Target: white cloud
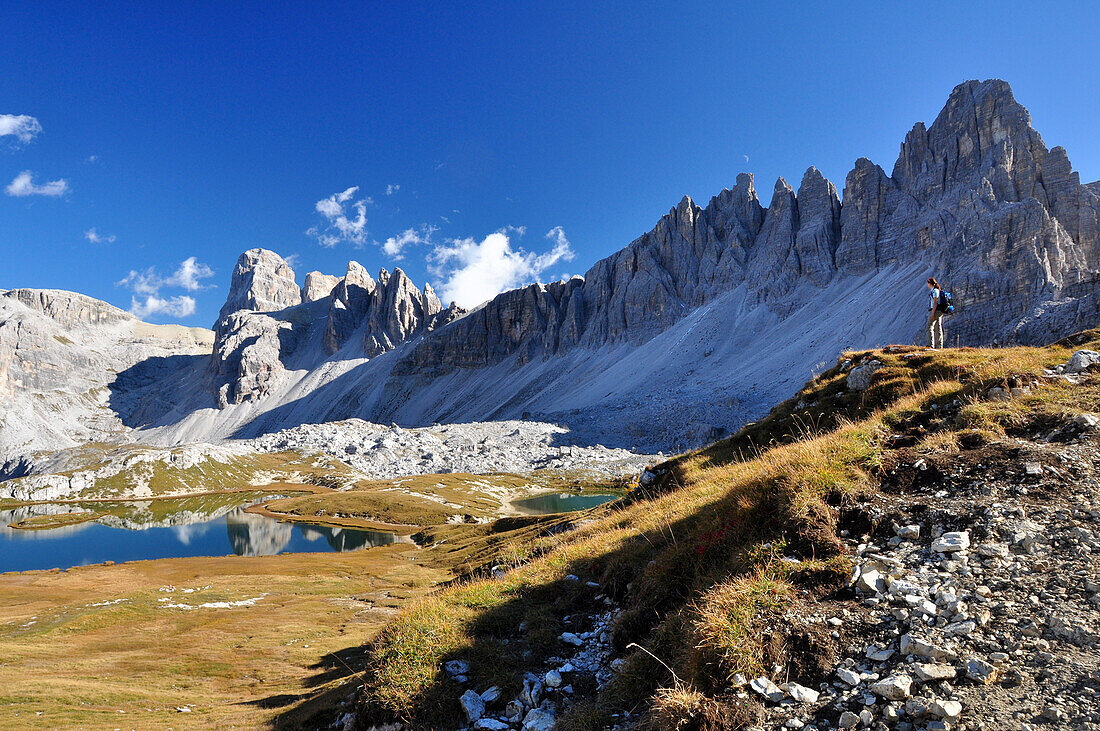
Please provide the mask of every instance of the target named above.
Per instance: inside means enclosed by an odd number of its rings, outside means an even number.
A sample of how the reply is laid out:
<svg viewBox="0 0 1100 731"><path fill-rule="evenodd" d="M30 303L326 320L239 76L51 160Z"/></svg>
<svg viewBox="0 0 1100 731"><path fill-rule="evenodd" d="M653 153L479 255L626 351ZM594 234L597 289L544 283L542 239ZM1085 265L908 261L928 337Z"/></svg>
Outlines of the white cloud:
<svg viewBox="0 0 1100 731"><path fill-rule="evenodd" d="M199 280L213 276L214 272L210 267L197 261L196 257L189 257L183 261L172 275L168 277L161 277L152 266L142 271L131 270L126 277L116 283L116 286L125 286L140 294L157 294L162 287L178 287L192 292L206 288Z"/></svg>
<svg viewBox="0 0 1100 731"><path fill-rule="evenodd" d="M92 163L96 163L100 159L98 155L92 154L94 155L90 155L86 158L86 162L92 164Z"/></svg>
<svg viewBox="0 0 1100 731"><path fill-rule="evenodd" d="M404 250L409 246L427 244L431 243L431 235L438 230L435 226L425 225L418 230L411 227L395 237L389 237L382 245L383 252L392 258L400 260L404 257Z"/></svg>
<svg viewBox="0 0 1100 731"><path fill-rule="evenodd" d="M184 260L179 266L174 274L163 281L163 285L178 287L190 291L194 291L206 288L199 280L212 277L215 272L205 264L197 262L196 257L192 256Z"/></svg>
<svg viewBox="0 0 1100 731"><path fill-rule="evenodd" d="M38 185L33 182L33 173L29 171L23 171L5 188L6 192L9 196L20 197L35 195L40 195L52 197L59 197L68 191L68 183L64 178Z"/></svg>
<svg viewBox="0 0 1100 731"><path fill-rule="evenodd" d="M551 230L545 237L554 243L550 251L540 254L512 248L508 235L502 230L489 235L480 243L471 238L451 240L435 249L428 257L430 272L442 282L439 288L444 301L454 301L465 307L475 306L506 290L522 286L536 280L545 271L559 262L572 260L574 254L561 226Z"/></svg>
<svg viewBox="0 0 1100 731"><path fill-rule="evenodd" d="M195 300L191 297L182 295L162 299L153 293L141 299L132 296L130 312L138 318L144 318L153 314L163 314L176 317L185 317L195 313Z"/></svg>
<svg viewBox="0 0 1100 731"><path fill-rule="evenodd" d="M0 137L7 136L13 136L21 143L25 144L30 142L34 137L42 132L42 127L36 118L28 115L15 115L1 114L0 119Z"/></svg>
<svg viewBox="0 0 1100 731"><path fill-rule="evenodd" d="M199 281L212 276L214 272L210 267L197 261L196 257L189 257L183 261L172 275L165 277L159 275L153 266L140 271L131 269L125 278L116 282L116 286L125 286L141 297L132 296L130 312L141 319L152 314L163 314L178 317L187 317L195 312L195 301L192 297L184 295L165 297L159 295L161 289L167 287L181 288L190 292L208 288Z"/></svg>
<svg viewBox="0 0 1100 731"><path fill-rule="evenodd" d="M397 192L398 192L401 186L398 184L391 184L386 187L385 195L388 196L392 195Z"/></svg>
<svg viewBox="0 0 1100 731"><path fill-rule="evenodd" d="M102 235L97 232L95 227L94 227L84 232L84 238L90 242L95 244L104 243L113 243L116 239L116 235Z"/></svg>
<svg viewBox="0 0 1100 731"><path fill-rule="evenodd" d="M301 259L300 254L297 253L293 253L283 258L284 260L292 269L297 267L300 263Z"/></svg>
<svg viewBox="0 0 1100 731"><path fill-rule="evenodd" d="M155 268L150 267L143 271L130 270L127 276L117 282L115 286L122 286L127 287L137 293L142 294L156 294L165 280L155 273Z"/></svg>
<svg viewBox="0 0 1100 731"><path fill-rule="evenodd" d="M317 202L314 209L326 219L324 225L311 227L306 233L316 238L319 244L330 249L343 241L361 245L367 239L365 207L373 202L369 197L358 200L353 200L358 190L357 185Z"/></svg>

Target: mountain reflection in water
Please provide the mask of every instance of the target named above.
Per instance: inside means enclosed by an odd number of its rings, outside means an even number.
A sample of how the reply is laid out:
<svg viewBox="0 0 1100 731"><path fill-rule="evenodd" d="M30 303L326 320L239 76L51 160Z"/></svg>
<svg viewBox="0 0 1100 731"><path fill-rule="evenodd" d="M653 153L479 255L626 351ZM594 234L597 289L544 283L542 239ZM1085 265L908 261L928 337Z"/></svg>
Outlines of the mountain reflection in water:
<svg viewBox="0 0 1100 731"><path fill-rule="evenodd" d="M292 540L295 526L289 523L278 522L264 516L238 509L226 515L226 527L230 542L235 553L242 556L254 556L273 555L283 552ZM299 525L298 529L306 541L314 542L323 537L334 552L344 552L392 544L399 540L394 533L314 525Z"/></svg>
<svg viewBox="0 0 1100 731"><path fill-rule="evenodd" d="M88 504L84 506L38 504L0 511L0 572L71 567L107 561L121 562L139 560L227 555L260 556L292 552L345 552L398 543L412 543L411 538L386 532L297 523L285 523L262 515L245 512L245 506L256 503L259 496L252 494L234 504L220 497L217 504L204 504L194 499L175 501ZM9 524L44 515L66 514L87 510L113 513L89 522L43 530L23 530L11 528Z"/></svg>

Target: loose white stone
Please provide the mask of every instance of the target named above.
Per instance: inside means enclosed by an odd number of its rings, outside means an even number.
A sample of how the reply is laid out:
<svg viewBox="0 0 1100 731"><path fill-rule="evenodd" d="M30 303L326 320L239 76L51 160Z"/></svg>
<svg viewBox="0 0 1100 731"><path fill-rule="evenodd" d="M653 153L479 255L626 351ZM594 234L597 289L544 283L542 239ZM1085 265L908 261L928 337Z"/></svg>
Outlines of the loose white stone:
<svg viewBox="0 0 1100 731"><path fill-rule="evenodd" d="M794 682L786 684L786 690L792 699L800 703L816 703L819 697L819 692Z"/></svg>
<svg viewBox="0 0 1100 731"><path fill-rule="evenodd" d="M962 704L954 700L933 700L929 705L929 712L939 718L954 719L961 715L962 709Z"/></svg>
<svg viewBox="0 0 1100 731"><path fill-rule="evenodd" d="M523 720L523 727L524 731L552 731L555 724L555 716L550 712L544 709L538 708L534 708L527 713Z"/></svg>
<svg viewBox="0 0 1100 731"><path fill-rule="evenodd" d="M996 680L998 673L997 668L979 658L971 658L967 664L966 673L968 677L982 684L989 684Z"/></svg>
<svg viewBox="0 0 1100 731"><path fill-rule="evenodd" d="M876 695L889 700L903 700L909 697L912 679L905 675L893 675L875 683L871 687L871 691Z"/></svg>
<svg viewBox="0 0 1100 731"><path fill-rule="evenodd" d="M915 655L931 659L942 659L950 656L951 653L936 645L928 641L910 634L902 635L900 643L900 650L903 655Z"/></svg>
<svg viewBox="0 0 1100 731"><path fill-rule="evenodd" d="M859 674L847 668L840 667L835 670L836 675L841 681L850 686L854 687L859 685L861 681Z"/></svg>
<svg viewBox="0 0 1100 731"><path fill-rule="evenodd" d="M953 666L943 664L927 663L918 663L913 666L914 674L918 679L925 682L954 678L957 673Z"/></svg>
<svg viewBox="0 0 1100 731"><path fill-rule="evenodd" d="M915 524L899 527L896 532L897 536L906 540L914 540L920 537L920 526Z"/></svg>
<svg viewBox="0 0 1100 731"><path fill-rule="evenodd" d="M885 581L881 573L873 569L861 571L856 583L856 587L861 591L867 594L876 594L882 592L885 588Z"/></svg>
<svg viewBox="0 0 1100 731"><path fill-rule="evenodd" d="M933 551L944 553L953 553L965 550L970 547L970 539L968 530L967 531L951 532L945 533L934 541L931 547Z"/></svg>
<svg viewBox="0 0 1100 731"><path fill-rule="evenodd" d="M785 693L767 677L762 676L755 679L750 682L750 688L765 698L774 702L779 702L785 698Z"/></svg>
<svg viewBox="0 0 1100 731"><path fill-rule="evenodd" d="M471 690L467 690L460 698L460 704L469 722L473 722L478 720L484 715L485 707L485 703L477 693Z"/></svg>

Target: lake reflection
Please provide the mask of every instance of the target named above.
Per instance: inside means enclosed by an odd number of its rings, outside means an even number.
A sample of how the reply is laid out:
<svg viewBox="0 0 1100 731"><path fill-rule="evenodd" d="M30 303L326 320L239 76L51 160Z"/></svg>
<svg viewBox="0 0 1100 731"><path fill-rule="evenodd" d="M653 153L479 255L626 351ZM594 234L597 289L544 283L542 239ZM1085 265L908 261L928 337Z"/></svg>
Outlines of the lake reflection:
<svg viewBox="0 0 1100 731"><path fill-rule="evenodd" d="M52 529L38 530L11 529L8 524L39 515L79 512L81 508L71 505L36 505L0 511L0 572L69 567L97 563L180 557L236 555L241 556L262 556L294 552L345 552L411 540L393 533L284 522L246 511L239 505L226 505L222 496L220 505L197 506L192 498L187 501L186 509L173 510L163 502L126 503L123 512L113 503L114 513L94 521ZM102 511L103 507L92 505L89 509Z"/></svg>
<svg viewBox="0 0 1100 731"><path fill-rule="evenodd" d="M539 515L577 511L595 507L615 499L620 496L612 494L571 493L547 493L515 501L512 504L515 509L522 513L530 515Z"/></svg>

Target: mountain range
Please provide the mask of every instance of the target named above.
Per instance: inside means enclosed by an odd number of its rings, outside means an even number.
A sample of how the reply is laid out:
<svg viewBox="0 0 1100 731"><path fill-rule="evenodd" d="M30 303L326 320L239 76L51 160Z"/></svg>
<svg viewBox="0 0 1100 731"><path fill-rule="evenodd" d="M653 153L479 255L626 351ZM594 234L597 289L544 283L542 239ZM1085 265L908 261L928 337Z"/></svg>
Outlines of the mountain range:
<svg viewBox="0 0 1100 731"><path fill-rule="evenodd" d="M947 321L949 345L1040 344L1100 322L1100 182L1082 184L1063 147L1048 148L1005 81L991 80L960 84L930 127L918 122L906 136L890 175L866 157L858 160L844 181L843 194L811 166L796 189L780 178L765 207L749 173L701 207L686 196L647 232L579 277L507 291L471 311L442 304L429 284L418 288L401 269L372 276L354 260L340 277L311 271L301 286L288 263L272 251L254 248L241 255L233 272L229 296L211 330L147 325L121 310L82 295L52 290L13 289L0 295L0 478L26 474L49 451L95 440L169 445L258 435L295 426L351 418L406 425L524 418L569 426L572 440L651 451L695 445L758 417L847 349L920 341L927 316L926 278L933 274L953 292L959 311Z"/></svg>

